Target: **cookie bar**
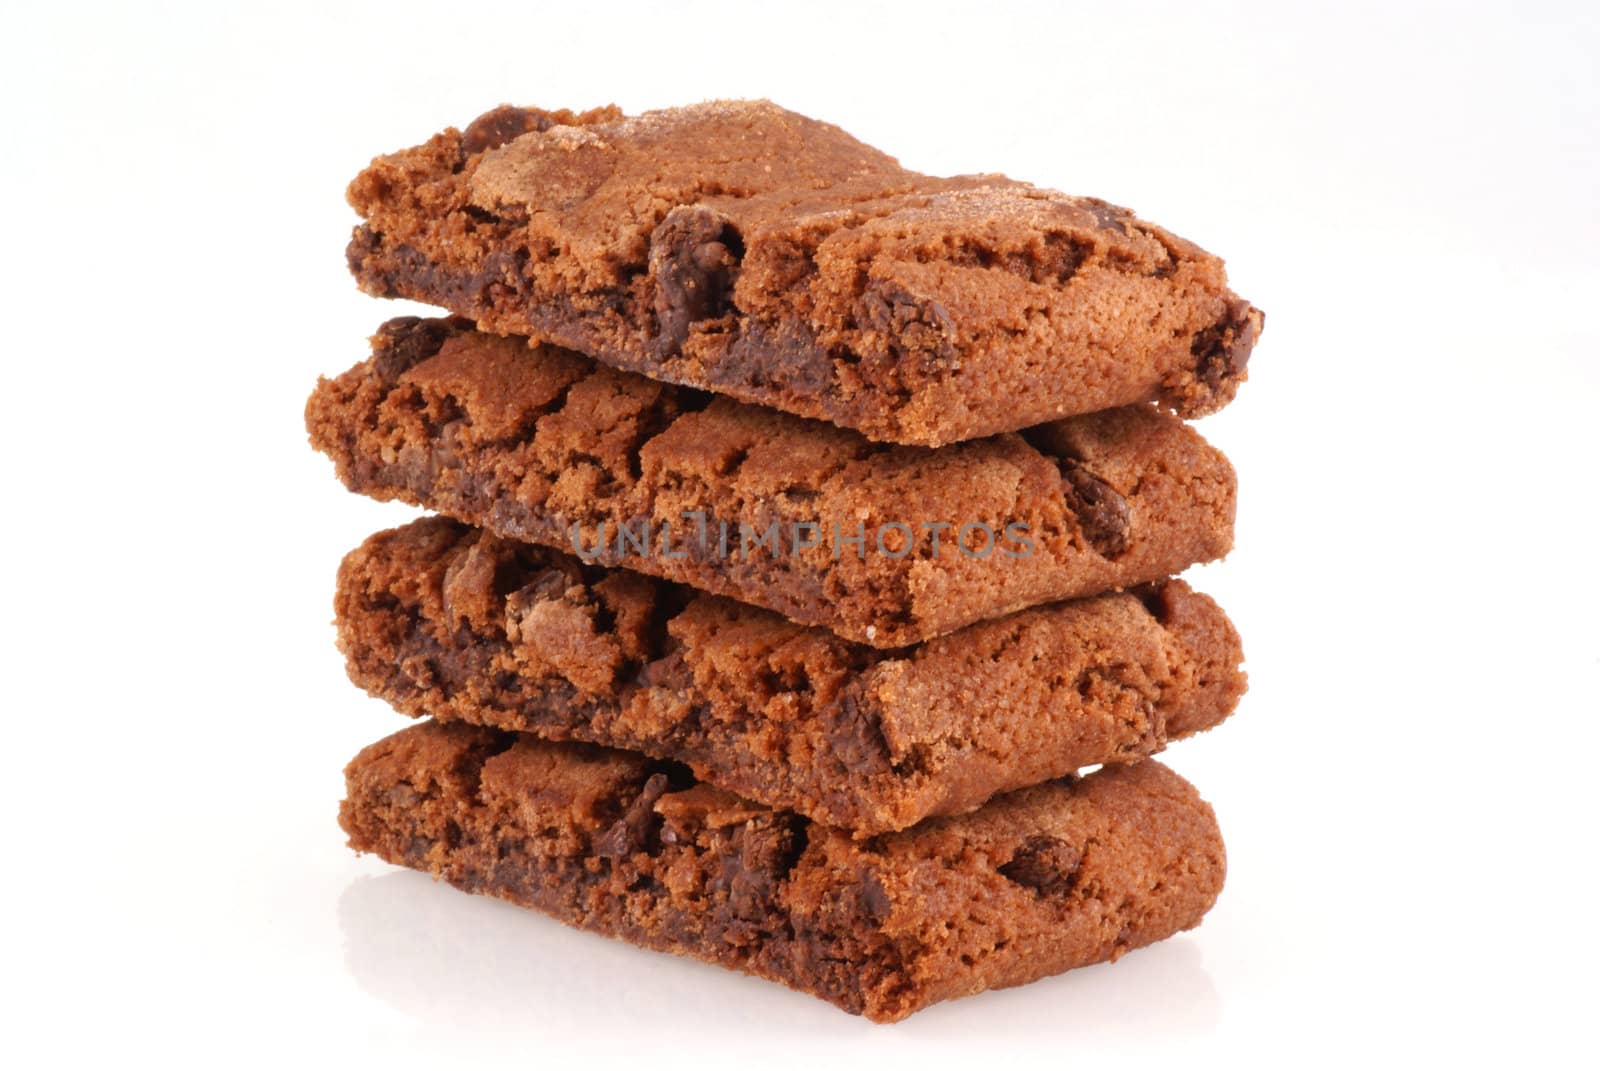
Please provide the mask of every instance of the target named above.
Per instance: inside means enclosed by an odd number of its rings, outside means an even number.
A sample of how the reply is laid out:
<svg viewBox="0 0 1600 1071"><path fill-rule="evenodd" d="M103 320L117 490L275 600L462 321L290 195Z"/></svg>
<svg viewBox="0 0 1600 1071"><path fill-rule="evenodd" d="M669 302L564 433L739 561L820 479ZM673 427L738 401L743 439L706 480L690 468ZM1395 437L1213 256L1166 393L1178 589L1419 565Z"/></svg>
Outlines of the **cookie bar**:
<svg viewBox="0 0 1600 1071"><path fill-rule="evenodd" d="M1029 788L997 798L977 811L864 841L693 781L682 769L626 753L467 726L426 722L372 745L350 762L340 820L354 849L433 874L466 891L487 894L547 913L568 924L772 979L877 1021L896 1021L935 1002L1026 982L1117 956L1197 925L1221 891L1225 853L1212 811L1185 781L1153 760Z"/></svg>
<svg viewBox="0 0 1600 1071"><path fill-rule="evenodd" d="M421 505L511 538L571 550L599 564L621 565L771 609L793 620L882 648L910 644L1028 606L1151 582L1225 553L1231 544L1236 482L1229 462L1184 423L1147 405L1106 411L938 450L872 443L854 432L619 371L561 349L473 331L465 321L402 318L380 328L371 358L335 379L319 381L306 413L312 443L335 460L339 476L355 492Z"/></svg>
<svg viewBox="0 0 1600 1071"><path fill-rule="evenodd" d="M487 331L538 338L589 354L610 365L852 428L874 440L935 446L1017 429L1066 416L1154 400L1190 417L1217 410L1234 396L1264 317L1229 290L1219 258L1104 201L1063 195L994 174L935 178L912 172L836 128L759 101L711 103L626 117L613 107L581 113L504 106L416 147L376 159L349 187L348 199L363 218L348 248L348 263L363 288L374 295L415 299L470 317Z"/></svg>
<svg viewBox="0 0 1600 1071"><path fill-rule="evenodd" d="M427 518L372 537L343 561L335 604L338 636L353 682L403 712L627 749L687 764L698 778L766 805L793 810L819 822L868 834L906 828L929 815L965 812L993 795L1099 764L1137 761L1178 738L1212 727L1231 713L1244 689L1239 638L1217 605L1175 579L1121 594L1031 609L893 654L845 641L824 630L795 625L771 613L622 570L588 567L560 552L511 542L443 518Z"/></svg>

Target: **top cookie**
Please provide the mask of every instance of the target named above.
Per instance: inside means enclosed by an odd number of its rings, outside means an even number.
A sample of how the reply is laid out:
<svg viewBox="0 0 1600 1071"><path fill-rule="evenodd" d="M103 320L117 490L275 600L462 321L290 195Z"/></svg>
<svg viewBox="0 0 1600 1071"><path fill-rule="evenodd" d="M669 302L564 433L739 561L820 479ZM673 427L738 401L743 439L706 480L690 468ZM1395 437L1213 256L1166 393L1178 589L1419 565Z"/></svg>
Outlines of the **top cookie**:
<svg viewBox="0 0 1600 1071"><path fill-rule="evenodd" d="M378 158L350 184L348 199L363 217L348 250L350 267L368 293L426 301L472 318L487 331L540 337L629 370L850 427L878 441L940 445L1151 399L1189 417L1215 411L1234 397L1263 315L1228 289L1221 260L1105 201L1062 195L997 175L934 178L911 171L834 127L761 102L716 102L625 117L615 106L579 114L504 106L410 149Z"/></svg>

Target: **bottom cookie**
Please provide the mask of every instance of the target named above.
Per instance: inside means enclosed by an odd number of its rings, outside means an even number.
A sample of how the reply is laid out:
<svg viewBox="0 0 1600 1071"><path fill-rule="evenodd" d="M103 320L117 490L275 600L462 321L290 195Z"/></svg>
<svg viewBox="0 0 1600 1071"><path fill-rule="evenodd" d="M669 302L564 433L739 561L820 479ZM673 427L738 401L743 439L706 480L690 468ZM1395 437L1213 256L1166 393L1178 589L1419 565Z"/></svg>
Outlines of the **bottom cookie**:
<svg viewBox="0 0 1600 1071"><path fill-rule="evenodd" d="M354 848L435 875L466 891L488 894L545 912L568 924L770 978L879 1022L895 1021L936 1002L1029 981L1117 956L1197 925L1221 891L1225 851L1211 810L1186 781L1153 760L1015 791L961 816L929 819L908 830L858 840L789 812L758 806L693 779L684 768L628 753L464 725L423 722L368 747L350 763L340 820Z"/></svg>

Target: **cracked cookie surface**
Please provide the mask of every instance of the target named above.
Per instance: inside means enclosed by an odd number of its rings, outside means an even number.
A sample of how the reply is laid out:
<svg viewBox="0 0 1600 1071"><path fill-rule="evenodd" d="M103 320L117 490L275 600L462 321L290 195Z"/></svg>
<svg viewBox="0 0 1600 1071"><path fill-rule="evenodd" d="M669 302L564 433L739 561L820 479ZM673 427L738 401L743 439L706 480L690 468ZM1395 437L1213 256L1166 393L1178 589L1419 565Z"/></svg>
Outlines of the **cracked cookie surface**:
<svg viewBox="0 0 1600 1071"><path fill-rule="evenodd" d="M1179 738L1214 727L1232 712L1245 686L1238 635L1216 604L1175 579L1116 594L1024 611L901 651L882 652L738 603L623 571L587 566L557 551L515 543L443 518L428 518L372 536L341 565L335 607L339 643L354 683L406 713L629 749L687 765L700 780L862 835L905 828L930 815L963 812L998 794L1096 764L1137 762Z"/></svg>
<svg viewBox="0 0 1600 1071"><path fill-rule="evenodd" d="M373 497L411 502L520 541L575 551L600 564L621 565L773 610L801 624L824 626L847 638L887 649L911 644L1029 606L1152 582L1225 554L1231 545L1236 481L1227 460L1180 420L1146 405L1106 411L939 449L879 444L845 429L622 372L559 348L475 331L467 321L400 318L379 328L370 359L316 388L305 409L312 445L331 457L346 486Z"/></svg>
<svg viewBox="0 0 1600 1071"><path fill-rule="evenodd" d="M1197 925L1220 893L1227 863L1212 810L1188 783L1152 759L999 796L976 811L864 840L695 781L684 769L629 753L540 740L478 727L425 722L368 747L348 765L340 821L354 848L434 875L457 887L543 911L571 925L778 981L876 1021L896 1021L936 1002L1027 982L1117 956Z"/></svg>
<svg viewBox="0 0 1600 1071"><path fill-rule="evenodd" d="M1262 325L1262 313L1229 291L1220 259L1121 208L988 174L939 179L910 171L837 128L759 101L724 101L625 116L613 107L579 113L504 106L415 147L378 158L349 185L348 198L363 218L348 248L348 263L363 288L376 295L420 300L471 318L487 330L543 338L623 368L856 429L876 441L940 445L1137 402L1156 401L1187 417L1214 411L1233 398Z"/></svg>

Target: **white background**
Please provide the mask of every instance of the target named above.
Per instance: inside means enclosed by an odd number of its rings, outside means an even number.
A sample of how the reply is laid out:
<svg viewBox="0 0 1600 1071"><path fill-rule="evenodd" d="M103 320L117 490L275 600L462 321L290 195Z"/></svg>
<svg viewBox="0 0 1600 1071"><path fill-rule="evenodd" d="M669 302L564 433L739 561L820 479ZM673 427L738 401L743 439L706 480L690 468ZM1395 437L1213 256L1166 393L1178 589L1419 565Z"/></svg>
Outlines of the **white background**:
<svg viewBox="0 0 1600 1071"><path fill-rule="evenodd" d="M1600 660L1594 495L1600 389L1599 30L1592 5L1118 5L479 4L424 10L399 2L356 8L192 4L129 10L52 5L3 15L3 168L4 700L4 1061L334 1062L367 1056L399 1066L701 1060L849 1065L910 1057L934 1066L1029 1059L1117 1066L1474 1057L1594 1060L1596 843L1593 780ZM352 856L333 820L346 758L402 722L346 683L328 620L335 563L366 534L410 516L345 494L304 440L301 406L316 377L359 361L372 328L403 307L362 297L344 271L345 183L375 154L409 145L500 102L637 110L717 96L762 96L827 119L931 173L993 170L1125 204L1228 258L1235 287L1269 314L1242 396L1202 430L1233 457L1243 482L1236 553L1195 578L1230 610L1245 636L1252 688L1235 720L1167 755L1217 806L1230 847L1229 888L1202 929L1109 966L939 1007L894 1027L875 1027L772 985L628 948Z"/></svg>

